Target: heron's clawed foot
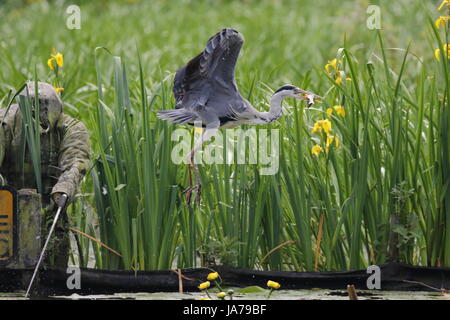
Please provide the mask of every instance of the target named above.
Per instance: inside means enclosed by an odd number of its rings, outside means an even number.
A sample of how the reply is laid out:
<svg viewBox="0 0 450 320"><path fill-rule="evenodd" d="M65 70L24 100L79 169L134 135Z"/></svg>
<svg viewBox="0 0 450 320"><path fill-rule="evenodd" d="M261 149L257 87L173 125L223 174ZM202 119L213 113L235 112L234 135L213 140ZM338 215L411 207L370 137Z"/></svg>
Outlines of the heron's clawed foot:
<svg viewBox="0 0 450 320"><path fill-rule="evenodd" d="M195 185L191 185L182 192L185 193L186 201L186 202L189 206L191 204L192 192L195 191L195 202L198 204L200 204L201 194L201 184L197 184Z"/></svg>
<svg viewBox="0 0 450 320"><path fill-rule="evenodd" d="M185 193L186 197L186 202L190 207L191 203L192 192L195 191L196 195L195 196L195 202L200 205L201 193L201 180L199 174L198 169L194 163L194 154L193 152L188 156L188 160L189 168L188 170L189 174L189 187L184 190L183 193ZM194 185L193 186L192 172L194 173L196 184Z"/></svg>

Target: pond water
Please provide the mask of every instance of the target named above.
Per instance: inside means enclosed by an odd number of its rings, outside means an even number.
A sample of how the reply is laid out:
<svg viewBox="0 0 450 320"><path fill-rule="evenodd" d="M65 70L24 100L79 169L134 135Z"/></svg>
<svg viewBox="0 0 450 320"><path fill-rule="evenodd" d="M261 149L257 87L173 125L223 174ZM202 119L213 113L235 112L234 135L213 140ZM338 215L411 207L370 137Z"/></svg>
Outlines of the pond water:
<svg viewBox="0 0 450 320"><path fill-rule="evenodd" d="M155 293L121 293L106 295L83 295L73 294L69 296L55 296L47 298L49 299L61 299L80 300L84 299L95 300L125 299L140 300L197 300L208 297L205 293L200 292L180 293L157 292ZM412 291L404 291L358 290L358 300L450 300L450 294L438 292ZM269 299L273 300L349 300L347 291L343 290L332 290L314 289L312 290L280 290L273 292ZM240 288L236 288L233 296L233 300L266 300L268 291L251 292L247 293L240 292ZM24 299L24 293L0 293L0 300L9 300ZM214 299L217 299L214 292L210 292L210 296Z"/></svg>

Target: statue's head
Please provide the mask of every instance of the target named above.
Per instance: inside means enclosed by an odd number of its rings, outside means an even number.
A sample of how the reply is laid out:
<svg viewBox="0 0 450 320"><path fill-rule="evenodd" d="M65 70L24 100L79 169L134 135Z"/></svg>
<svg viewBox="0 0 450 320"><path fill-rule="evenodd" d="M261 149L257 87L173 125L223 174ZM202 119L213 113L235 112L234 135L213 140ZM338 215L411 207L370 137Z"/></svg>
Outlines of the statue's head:
<svg viewBox="0 0 450 320"><path fill-rule="evenodd" d="M40 111L39 116L41 125L44 130L47 130L54 127L60 116L62 112L62 102L58 94L51 84L42 82L38 82L39 106ZM29 81L26 86L20 93L20 95L28 96L32 104L33 112L34 115L35 101L35 82Z"/></svg>

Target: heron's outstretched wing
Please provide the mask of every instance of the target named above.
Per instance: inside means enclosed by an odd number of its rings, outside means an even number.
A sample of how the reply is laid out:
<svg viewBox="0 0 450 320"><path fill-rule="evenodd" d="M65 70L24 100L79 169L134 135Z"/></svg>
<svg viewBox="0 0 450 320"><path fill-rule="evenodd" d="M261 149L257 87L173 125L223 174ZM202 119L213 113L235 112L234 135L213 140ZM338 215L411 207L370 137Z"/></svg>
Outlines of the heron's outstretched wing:
<svg viewBox="0 0 450 320"><path fill-rule="evenodd" d="M242 104L242 98L237 90L234 78L235 67L240 50L243 44L243 38L238 32L232 29L224 29L208 40L206 47L202 53L192 59L188 64L177 71L174 81L173 92L177 103L176 108L181 108L192 109L201 106L206 106L216 110L220 114L229 112L227 110L229 104Z"/></svg>

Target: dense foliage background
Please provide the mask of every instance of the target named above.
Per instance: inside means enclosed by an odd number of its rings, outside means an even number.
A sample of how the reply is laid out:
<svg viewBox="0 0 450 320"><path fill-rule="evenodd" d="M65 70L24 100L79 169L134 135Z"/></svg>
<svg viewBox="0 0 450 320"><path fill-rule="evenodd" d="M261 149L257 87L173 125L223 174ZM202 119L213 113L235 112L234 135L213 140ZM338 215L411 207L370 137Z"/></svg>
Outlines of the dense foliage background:
<svg viewBox="0 0 450 320"><path fill-rule="evenodd" d="M65 112L82 120L89 127L94 152L92 168L70 213L82 265L87 265L91 250L98 268L162 269L220 263L250 268L306 270L343 270L396 260L414 264L450 266L450 181L448 89L448 62L442 54L438 61L433 51L445 43L447 26L436 29L434 21L448 9L437 11L438 1L278 1L274 0L248 1L102 1L2 1L0 5L0 102L5 107L11 94L34 75L61 88ZM172 108L174 104L171 88L175 71L203 49L207 39L224 27L236 28L246 39L237 67L236 80L242 94L260 110L267 110L272 90L288 82L324 96L323 102L310 109L295 101L285 101L285 117L266 128L280 129L280 171L274 176L260 176L257 165L204 165L200 167L204 186L201 206L186 207L182 191L187 187L187 166L177 166L170 161L172 125L156 120L155 110ZM325 151L327 137L322 133L312 133L315 122L324 118L332 122L332 133L341 142ZM69 30L66 26L67 6L78 4L81 10L81 30ZM381 13L381 31L367 28L368 5L378 5ZM55 73L46 65L53 48L64 55L64 65ZM345 108L345 115L334 113L330 117L325 110L336 105ZM325 149L317 156L311 154L311 148L317 144ZM85 232L98 241L94 241L77 231Z"/></svg>

